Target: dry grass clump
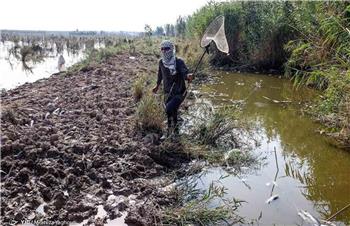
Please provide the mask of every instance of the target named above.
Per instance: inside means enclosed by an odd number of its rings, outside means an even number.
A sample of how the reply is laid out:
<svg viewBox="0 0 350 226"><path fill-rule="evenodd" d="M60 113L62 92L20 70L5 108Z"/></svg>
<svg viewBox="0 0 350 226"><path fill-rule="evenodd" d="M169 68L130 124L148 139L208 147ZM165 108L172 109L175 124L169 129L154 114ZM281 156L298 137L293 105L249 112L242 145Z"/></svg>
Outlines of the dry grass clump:
<svg viewBox="0 0 350 226"><path fill-rule="evenodd" d="M145 90L144 90L146 82L145 76L143 75L142 75L136 79L133 85L133 95L136 102L139 102L142 97L143 97Z"/></svg>
<svg viewBox="0 0 350 226"><path fill-rule="evenodd" d="M139 102L137 108L136 115L137 127L144 131L153 131L158 132L162 130L163 126L163 122L165 118L164 115L164 111L162 107L162 103L153 95L149 94L145 94Z"/></svg>

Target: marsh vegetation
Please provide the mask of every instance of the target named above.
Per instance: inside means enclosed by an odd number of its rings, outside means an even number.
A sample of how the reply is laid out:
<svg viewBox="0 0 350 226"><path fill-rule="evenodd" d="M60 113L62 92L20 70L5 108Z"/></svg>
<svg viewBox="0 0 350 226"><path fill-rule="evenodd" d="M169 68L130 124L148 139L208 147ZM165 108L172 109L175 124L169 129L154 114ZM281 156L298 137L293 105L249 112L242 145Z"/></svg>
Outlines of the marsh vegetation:
<svg viewBox="0 0 350 226"><path fill-rule="evenodd" d="M350 161L349 154L328 144L332 143L347 149L350 142L350 119L349 29L350 7L348 2L210 2L187 18L179 17L176 24L157 27L155 31L147 24L144 33L131 37L102 34L78 34L65 36L23 35L1 32L3 59L12 67L18 62L25 71L35 74L35 67L52 58L56 67L59 55L80 57L68 64L67 70L38 82L2 92L2 103L5 107L1 115L2 129L2 164L1 173L6 203L3 212L20 220L28 212L43 204L41 198L48 204L45 211L53 216L62 207L65 211L58 218L68 217L67 211L75 211L72 220L82 221L88 217L91 224L96 223L96 206L102 203L108 214L106 221L121 215L131 224L209 225L222 223L265 224L298 222L305 223L297 213L310 213L317 218L325 220L350 201L343 191L349 189L347 170ZM211 20L222 13L226 19L226 32L231 55L224 55L211 46L196 78L195 84L181 111L181 137L160 141L165 123L162 95L153 95L150 90L155 82L159 44L163 38L175 39L177 55L184 58L192 71L203 51L198 44L202 34ZM334 220L341 225L349 223L349 213L343 213ZM53 186L61 184L71 196L71 200ZM307 115L312 115L328 127L320 127ZM84 191L91 199L74 193L78 188ZM19 204L13 201L14 194L12 190L21 196ZM324 139L324 133L338 141ZM266 74L241 74L247 71ZM28 189L32 196L23 198ZM279 210L285 211L279 215L274 214ZM35 213L33 217L46 218ZM37 185L30 179L34 175ZM125 218L124 210L130 211Z"/></svg>

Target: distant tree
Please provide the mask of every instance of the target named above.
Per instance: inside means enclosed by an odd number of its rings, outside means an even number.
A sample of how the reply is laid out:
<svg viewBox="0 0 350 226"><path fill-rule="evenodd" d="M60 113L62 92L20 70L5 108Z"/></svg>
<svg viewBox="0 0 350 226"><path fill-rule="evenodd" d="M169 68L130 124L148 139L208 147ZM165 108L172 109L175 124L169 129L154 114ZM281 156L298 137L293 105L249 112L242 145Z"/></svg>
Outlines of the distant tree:
<svg viewBox="0 0 350 226"><path fill-rule="evenodd" d="M152 35L153 31L150 25L146 24L145 23L144 32L145 30L145 35L150 38Z"/></svg>
<svg viewBox="0 0 350 226"><path fill-rule="evenodd" d="M144 28L145 32L145 36L147 37L147 42L150 47L152 44L151 37L153 33L152 29L150 25L146 24Z"/></svg>
<svg viewBox="0 0 350 226"><path fill-rule="evenodd" d="M170 36L175 36L175 27L172 23L170 26Z"/></svg>
<svg viewBox="0 0 350 226"><path fill-rule="evenodd" d="M157 28L156 26L155 35L160 36L164 35L164 28L160 26L158 26Z"/></svg>
<svg viewBox="0 0 350 226"><path fill-rule="evenodd" d="M170 24L166 24L165 27L165 32L166 36L169 36L170 30Z"/></svg>
<svg viewBox="0 0 350 226"><path fill-rule="evenodd" d="M176 22L175 28L176 34L175 32L176 36L184 37L183 36L185 35L186 31L186 18L184 17L179 16Z"/></svg>
<svg viewBox="0 0 350 226"><path fill-rule="evenodd" d="M165 27L165 32L166 36L175 36L175 26L171 24L166 24Z"/></svg>

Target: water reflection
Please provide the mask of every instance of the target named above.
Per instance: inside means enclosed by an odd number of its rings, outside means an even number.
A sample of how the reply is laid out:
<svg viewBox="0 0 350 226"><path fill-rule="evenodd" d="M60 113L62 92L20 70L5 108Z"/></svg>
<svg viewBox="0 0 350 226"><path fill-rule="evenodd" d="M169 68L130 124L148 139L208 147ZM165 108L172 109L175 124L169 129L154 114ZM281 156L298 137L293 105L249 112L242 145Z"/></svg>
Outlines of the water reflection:
<svg viewBox="0 0 350 226"><path fill-rule="evenodd" d="M321 219L326 219L332 214L339 210L350 202L350 154L330 146L325 138L316 132L319 126L309 118L298 111L300 103L308 100L318 94L309 89L300 89L296 91L291 82L266 76L256 75L228 74L220 74L217 83L204 86L200 91L215 95L205 95L204 97L217 105L222 104L226 105L237 101L245 100L243 117L256 125L256 137L260 139L261 146L255 149L255 153L266 153L268 165L254 174L247 175L246 183L252 188L247 190L246 186L242 186L242 182L236 178L232 177L226 178L224 183L229 189L229 195L249 202L239 210L241 214L251 219L256 219L262 210L262 217L259 223L268 224L303 224L297 212L302 209ZM201 185L205 187L210 180L225 174L224 171L215 169L201 181L207 181ZM346 224L350 223L350 211L346 211L335 219ZM280 198L268 205L264 202L272 195L271 188L274 194L278 194ZM276 159L279 166L279 173L276 178ZM275 158L274 147L277 151Z"/></svg>
<svg viewBox="0 0 350 226"><path fill-rule="evenodd" d="M57 43L45 42L38 44L33 44L27 45L29 43L5 41L0 43L0 75L1 73L0 82L0 88L10 89L27 82L33 82L39 79L48 77L54 73L65 70L65 68L70 66L78 62L84 58L85 54L85 48L77 50L74 48L68 48L68 44L63 46L55 45Z"/></svg>

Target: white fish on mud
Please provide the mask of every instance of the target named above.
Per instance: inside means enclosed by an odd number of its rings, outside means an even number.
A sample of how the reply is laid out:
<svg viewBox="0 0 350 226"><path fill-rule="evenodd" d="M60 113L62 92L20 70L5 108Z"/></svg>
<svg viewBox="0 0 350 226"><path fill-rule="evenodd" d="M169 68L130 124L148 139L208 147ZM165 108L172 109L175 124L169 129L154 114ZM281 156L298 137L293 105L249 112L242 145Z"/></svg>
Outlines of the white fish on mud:
<svg viewBox="0 0 350 226"><path fill-rule="evenodd" d="M279 198L279 195L277 194L270 197L270 198L266 200L267 205L268 204L275 200Z"/></svg>
<svg viewBox="0 0 350 226"><path fill-rule="evenodd" d="M44 203L41 203L36 209L36 213L43 215L46 215L44 207L47 205L44 201Z"/></svg>
<svg viewBox="0 0 350 226"><path fill-rule="evenodd" d="M58 108L54 110L53 113L53 114L58 115L58 113L60 109L61 108Z"/></svg>
<svg viewBox="0 0 350 226"><path fill-rule="evenodd" d="M298 212L298 214L303 220L313 224L315 226L321 226L321 222L316 218L309 213L309 212L302 210Z"/></svg>
<svg viewBox="0 0 350 226"><path fill-rule="evenodd" d="M30 127L33 127L34 121L35 120L31 120L30 125Z"/></svg>

